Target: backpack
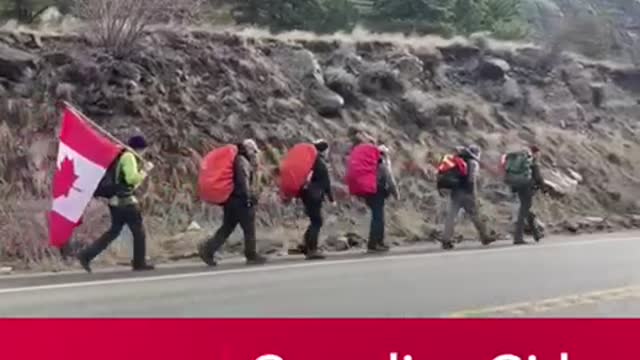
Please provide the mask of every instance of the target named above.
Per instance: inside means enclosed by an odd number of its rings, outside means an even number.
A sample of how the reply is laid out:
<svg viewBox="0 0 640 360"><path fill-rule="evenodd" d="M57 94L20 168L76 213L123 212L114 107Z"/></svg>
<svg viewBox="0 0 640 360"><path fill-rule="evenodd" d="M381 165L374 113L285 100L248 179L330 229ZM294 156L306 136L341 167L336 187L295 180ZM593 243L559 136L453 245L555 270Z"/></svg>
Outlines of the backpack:
<svg viewBox="0 0 640 360"><path fill-rule="evenodd" d="M348 158L345 178L350 194L357 196L369 196L377 193L377 173L381 155L379 149L374 144L361 144L354 147Z"/></svg>
<svg viewBox="0 0 640 360"><path fill-rule="evenodd" d="M293 198L299 197L301 191L307 184L310 180L315 162L317 158L318 152L315 146L309 143L302 143L294 146L286 153L280 165L279 172L279 183L280 197L285 202Z"/></svg>
<svg viewBox="0 0 640 360"><path fill-rule="evenodd" d="M450 154L442 157L437 167L437 189L449 189L449 190L461 188L464 184L468 175L468 165L465 159L459 155L455 154Z"/></svg>
<svg viewBox="0 0 640 360"><path fill-rule="evenodd" d="M521 151L519 152L514 152L506 154L502 157L502 164L505 174L505 181L508 185L515 186L527 184L532 180L532 166L533 160L529 153L525 151Z"/></svg>
<svg viewBox="0 0 640 360"><path fill-rule="evenodd" d="M199 197L204 201L216 205L223 205L229 198L234 188L234 164L238 150L237 145L227 145L211 151L204 157L200 165L200 169L198 179L198 187Z"/></svg>
<svg viewBox="0 0 640 360"><path fill-rule="evenodd" d="M93 195L94 198L104 198L109 199L115 196L120 192L126 187L119 183L117 178L117 174L119 162L121 156L124 152L124 149L112 162L107 169L107 170L100 181Z"/></svg>

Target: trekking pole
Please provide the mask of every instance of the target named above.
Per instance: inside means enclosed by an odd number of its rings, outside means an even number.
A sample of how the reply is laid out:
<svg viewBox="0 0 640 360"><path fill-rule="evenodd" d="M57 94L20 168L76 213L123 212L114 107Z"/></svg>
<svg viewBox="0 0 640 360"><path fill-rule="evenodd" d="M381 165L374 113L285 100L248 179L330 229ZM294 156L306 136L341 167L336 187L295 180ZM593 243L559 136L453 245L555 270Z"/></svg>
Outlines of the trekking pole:
<svg viewBox="0 0 640 360"><path fill-rule="evenodd" d="M133 154L142 161L146 161L142 156L130 147L112 135L105 129L96 123L71 104L66 101L62 101L63 105L76 115L80 117L89 123L95 128L110 139L120 145Z"/></svg>

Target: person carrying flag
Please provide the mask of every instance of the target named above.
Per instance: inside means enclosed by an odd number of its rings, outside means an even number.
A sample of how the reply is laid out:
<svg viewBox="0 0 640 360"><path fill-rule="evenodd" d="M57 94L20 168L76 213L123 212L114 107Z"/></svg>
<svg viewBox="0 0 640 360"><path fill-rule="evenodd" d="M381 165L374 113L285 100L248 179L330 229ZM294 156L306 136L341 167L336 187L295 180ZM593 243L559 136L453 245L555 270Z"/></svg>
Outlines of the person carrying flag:
<svg viewBox="0 0 640 360"><path fill-rule="evenodd" d="M84 269L88 272L92 271L90 265L91 261L109 246L120 234L124 226L128 226L133 236L133 254L132 267L134 271L154 270L154 266L146 262L146 235L143 223L143 218L138 200L134 194L135 190L140 186L147 176L148 172L152 170L153 166L152 162L145 162L142 168L134 151L140 156L147 150L147 142L143 136L137 135L131 137L127 144L131 150L125 150L117 159L115 170L115 195L109 199L109 210L111 218L111 226L105 233L94 242L83 249L78 253L77 258Z"/></svg>

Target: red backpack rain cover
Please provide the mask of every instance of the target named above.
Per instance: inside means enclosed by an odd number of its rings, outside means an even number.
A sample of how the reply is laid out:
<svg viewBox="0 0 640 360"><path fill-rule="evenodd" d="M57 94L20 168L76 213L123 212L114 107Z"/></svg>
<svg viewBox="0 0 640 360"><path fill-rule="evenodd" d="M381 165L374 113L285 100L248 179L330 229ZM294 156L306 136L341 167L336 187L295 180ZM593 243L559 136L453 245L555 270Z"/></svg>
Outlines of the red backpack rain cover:
<svg viewBox="0 0 640 360"><path fill-rule="evenodd" d="M200 198L205 202L218 205L224 204L230 196L234 188L234 162L239 149L234 145L228 145L215 149L211 151L205 156L200 165L200 170L198 180L198 189Z"/></svg>
<svg viewBox="0 0 640 360"><path fill-rule="evenodd" d="M377 193L377 172L380 155L379 149L374 144L361 144L354 147L347 161L346 178L346 182L348 186L350 194L357 196L368 196Z"/></svg>
<svg viewBox="0 0 640 360"><path fill-rule="evenodd" d="M302 143L294 146L286 153L280 165L279 172L279 182L280 196L283 201L287 201L293 198L300 196L300 192L307 181L312 171L315 162L317 158L317 148L312 144L306 143Z"/></svg>

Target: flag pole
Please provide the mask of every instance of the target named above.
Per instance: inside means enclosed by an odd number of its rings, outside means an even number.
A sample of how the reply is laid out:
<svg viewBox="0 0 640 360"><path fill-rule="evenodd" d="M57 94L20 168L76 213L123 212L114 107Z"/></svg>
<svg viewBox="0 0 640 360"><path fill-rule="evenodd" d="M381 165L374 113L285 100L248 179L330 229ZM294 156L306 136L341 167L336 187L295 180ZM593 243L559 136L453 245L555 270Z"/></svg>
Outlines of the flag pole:
<svg viewBox="0 0 640 360"><path fill-rule="evenodd" d="M133 154L141 160L145 161L145 159L137 152L129 146L121 141L111 134L105 129L96 123L67 101L62 101L65 107L66 107L77 115L82 118L89 123L103 134L113 141L124 147L125 149Z"/></svg>

